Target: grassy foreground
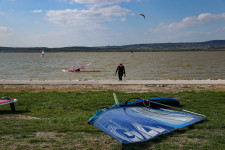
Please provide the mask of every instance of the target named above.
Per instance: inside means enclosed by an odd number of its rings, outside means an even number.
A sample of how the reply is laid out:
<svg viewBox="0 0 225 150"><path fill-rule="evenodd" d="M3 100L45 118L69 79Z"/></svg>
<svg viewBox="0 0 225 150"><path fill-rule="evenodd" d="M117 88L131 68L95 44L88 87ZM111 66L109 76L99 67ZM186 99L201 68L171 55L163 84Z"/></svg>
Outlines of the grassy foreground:
<svg viewBox="0 0 225 150"><path fill-rule="evenodd" d="M122 102L129 98L134 97L150 98L157 97L169 97L176 98L180 100L183 108L192 111L203 114L207 116L207 120L189 127L183 128L173 132L158 137L147 142L123 145L110 137L91 125L87 124L88 119L98 111L103 108L114 104L114 101L112 91L88 92L81 93L79 92L40 92L38 93L22 91L23 92L0 92L1 97L6 95L9 97L18 99L18 103L15 103L16 108L16 112L12 113L9 105L0 106L0 149L15 149L20 150L29 149L205 149L225 149L225 92L215 92L211 91L201 92L158 93L117 93L118 99Z"/></svg>

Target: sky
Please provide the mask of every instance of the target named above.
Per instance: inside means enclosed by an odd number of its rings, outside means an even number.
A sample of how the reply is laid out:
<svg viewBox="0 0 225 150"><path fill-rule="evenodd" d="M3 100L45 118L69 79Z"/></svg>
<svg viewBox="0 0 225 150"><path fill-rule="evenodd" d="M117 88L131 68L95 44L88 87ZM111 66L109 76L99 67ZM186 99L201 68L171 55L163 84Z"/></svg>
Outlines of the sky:
<svg viewBox="0 0 225 150"><path fill-rule="evenodd" d="M211 40L225 40L225 0L0 0L0 46L13 47L59 47L82 46L117 46L133 44L158 43L193 42L201 42ZM138 14L145 14L145 19L141 16Z"/></svg>

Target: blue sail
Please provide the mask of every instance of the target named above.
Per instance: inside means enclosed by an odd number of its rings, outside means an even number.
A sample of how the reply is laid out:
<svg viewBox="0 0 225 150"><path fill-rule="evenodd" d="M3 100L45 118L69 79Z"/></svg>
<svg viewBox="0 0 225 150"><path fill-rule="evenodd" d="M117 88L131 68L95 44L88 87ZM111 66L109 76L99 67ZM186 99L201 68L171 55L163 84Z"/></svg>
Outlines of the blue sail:
<svg viewBox="0 0 225 150"><path fill-rule="evenodd" d="M91 118L89 119L89 123L93 125L118 141L125 144L130 143L142 142L154 138L158 136L172 131L195 123L205 119L206 118L193 115L188 113L177 111L162 108L152 107L146 107L142 104L143 100L139 100L137 101L132 101L127 103L126 105L123 103L118 104L102 109ZM166 100L170 99L163 98L161 99ZM149 98L148 101L152 101ZM175 99L171 99L173 101Z"/></svg>

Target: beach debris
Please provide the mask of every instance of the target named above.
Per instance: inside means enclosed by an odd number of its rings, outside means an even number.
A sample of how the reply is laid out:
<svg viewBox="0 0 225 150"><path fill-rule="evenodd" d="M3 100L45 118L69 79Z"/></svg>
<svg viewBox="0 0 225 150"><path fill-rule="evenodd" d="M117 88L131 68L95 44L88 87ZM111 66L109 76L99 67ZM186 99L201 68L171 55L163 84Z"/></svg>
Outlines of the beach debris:
<svg viewBox="0 0 225 150"><path fill-rule="evenodd" d="M166 86L162 84L158 84L160 85L157 85L157 87L164 87Z"/></svg>

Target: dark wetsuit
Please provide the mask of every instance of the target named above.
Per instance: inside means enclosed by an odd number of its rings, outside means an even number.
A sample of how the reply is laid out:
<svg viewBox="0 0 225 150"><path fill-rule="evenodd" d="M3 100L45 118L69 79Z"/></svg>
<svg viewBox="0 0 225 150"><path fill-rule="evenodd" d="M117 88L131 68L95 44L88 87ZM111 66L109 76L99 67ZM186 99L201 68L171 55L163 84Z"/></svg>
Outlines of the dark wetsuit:
<svg viewBox="0 0 225 150"><path fill-rule="evenodd" d="M119 80L123 80L122 79L123 74L125 74L125 67L123 66L120 67L119 65L116 70L116 74L118 70L118 74Z"/></svg>

